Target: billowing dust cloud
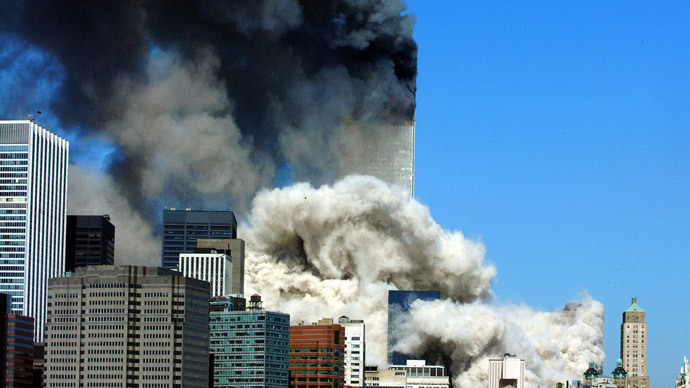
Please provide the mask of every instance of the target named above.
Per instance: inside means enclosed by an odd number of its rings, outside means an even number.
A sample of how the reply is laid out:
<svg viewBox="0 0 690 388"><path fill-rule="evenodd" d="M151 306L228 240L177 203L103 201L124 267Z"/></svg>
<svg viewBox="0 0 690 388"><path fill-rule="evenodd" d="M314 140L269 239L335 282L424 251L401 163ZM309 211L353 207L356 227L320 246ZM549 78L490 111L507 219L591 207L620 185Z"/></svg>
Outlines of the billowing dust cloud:
<svg viewBox="0 0 690 388"><path fill-rule="evenodd" d="M360 144L344 144L339 131L344 121L370 130L359 139L386 139L397 125L414 118L418 50L412 36L413 19L402 0L332 0L176 1L150 0L99 2L90 1L4 0L0 9L0 65L0 78L13 80L1 93L0 114L13 119L38 108L53 121L75 137L72 150L79 149L80 139L97 138L115 147L104 170L74 163L69 170L69 214L110 214L116 227L116 264L160 264L160 214L163 206L221 209L231 205L243 222L239 235L247 240L247 292L260 292L269 307L291 313L294 323L343 314L367 321L369 364L385 364L387 289L440 289L443 301L415 303L412 314L398 326L407 339L397 345L400 351L433 359L441 352L458 388L485 386L488 357L510 352L526 357L529 383L546 385L578 376L589 359L602 362L603 308L586 295L575 314L535 312L524 306L496 306L485 303L493 297L490 287L497 270L485 260L484 245L436 225L426 208L401 190L369 177L350 177L335 183L341 150L362 148ZM273 190L281 171L287 171L293 186Z"/></svg>
<svg viewBox="0 0 690 388"><path fill-rule="evenodd" d="M255 198L246 231L248 242L246 291L261 293L269 307L290 312L293 322L311 322L324 315L339 316L364 319L367 326L367 363L385 366L387 334L387 289L440 290L443 300L431 302L416 301L412 305L412 313L398 327L404 340L397 345L397 351L435 361L440 353L453 374L455 387L485 387L488 376L488 359L512 352L527 360L527 380L531 386L553 386L557 381L578 378L589 359L603 361L603 305L584 294L577 309L566 312L536 312L525 306L497 306L485 303L492 297L490 285L496 274L496 268L485 261L485 249L481 243L466 239L461 233L443 230L430 216L428 209L401 191L371 177L351 176L331 186L314 187L304 183L285 188L262 192Z"/></svg>

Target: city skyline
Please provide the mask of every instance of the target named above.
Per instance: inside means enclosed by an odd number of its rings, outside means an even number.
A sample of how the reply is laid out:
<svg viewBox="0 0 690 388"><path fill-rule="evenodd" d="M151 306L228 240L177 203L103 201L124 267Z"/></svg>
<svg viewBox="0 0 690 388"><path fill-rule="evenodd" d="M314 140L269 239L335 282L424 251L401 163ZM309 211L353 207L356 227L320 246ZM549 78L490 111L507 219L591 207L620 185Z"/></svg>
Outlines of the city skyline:
<svg viewBox="0 0 690 388"><path fill-rule="evenodd" d="M248 292L272 276L276 283L262 287L306 316L350 298L365 306L380 306L371 287L438 288L468 314L476 301L505 324L504 310L516 309L533 318L587 294L607 308L587 310L604 325L605 370L613 370L619 350L619 315L633 296L643 300L649 325L648 373L654 385L677 375L677 363L690 347L690 339L677 337L689 315L673 302L690 291L677 270L689 260L686 239L690 207L686 198L690 179L689 97L690 80L686 71L689 9L688 4L558 5L547 3L494 5L410 0L407 8L394 6L366 21L403 15L393 30L362 29L382 39L368 51L362 35L336 34L347 21L326 13L335 39L304 47L269 38L261 45L235 45L219 52L217 41L200 42L169 26L165 10L141 9L161 17L157 25L142 24L122 31L145 31L143 35L108 40L84 24L73 30L55 27L54 7L35 7L29 14L42 29L30 33L13 24L0 39L2 58L0 104L1 117L18 118L32 111L46 128L73 142L74 172L89 166L91 175L74 174L70 185L92 199L100 214L111 213L115 224L130 222L118 241L138 241L150 255L136 255L131 243L117 254L125 262L162 257L151 245L160 246L160 210L165 205L238 209L238 218L248 226L248 260L261 266L248 268ZM319 189L334 179L332 128L341 125L340 109L363 116L400 108L399 103L416 92L415 196L419 202L405 202L371 181L352 179ZM290 30L309 43L312 12L287 21L266 35L275 38ZM446 264L447 251L457 252L458 265L436 272L424 260ZM248 55L233 63L227 54L270 47L272 55ZM124 62L104 57L121 53L119 42L134 42ZM342 48L342 64L327 50L310 52L318 61L304 54L315 48ZM341 303L348 316L364 316L353 302ZM69 214L86 214L83 199L76 199ZM405 72L412 51L418 79ZM102 188L102 196L88 195L91 181ZM82 58L94 58L100 67L84 68ZM395 90L396 96L380 100L379 90ZM248 28L235 35L244 37L265 32ZM309 307L297 303L297 297L309 295ZM245 64L251 72L243 75L235 63ZM444 298L436 307L456 308ZM355 105L336 97L354 95ZM362 57L377 62L360 68ZM310 181L316 190L292 183ZM118 80L116 93L109 92L113 78ZM408 43L412 33L420 51ZM200 43L212 48L199 54ZM395 263L407 269L392 272ZM373 263L361 263L367 254Z"/></svg>

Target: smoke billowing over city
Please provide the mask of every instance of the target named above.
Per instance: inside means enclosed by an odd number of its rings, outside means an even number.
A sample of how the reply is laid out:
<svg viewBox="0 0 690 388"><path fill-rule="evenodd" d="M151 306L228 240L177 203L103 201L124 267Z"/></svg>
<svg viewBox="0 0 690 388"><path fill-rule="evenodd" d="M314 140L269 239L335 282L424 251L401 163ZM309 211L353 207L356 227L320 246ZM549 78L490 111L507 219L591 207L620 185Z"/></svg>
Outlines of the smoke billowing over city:
<svg viewBox="0 0 690 388"><path fill-rule="evenodd" d="M484 244L438 226L427 209L401 188L370 177L352 176L339 180L338 162L343 150L364 144L343 144L340 129L344 122L354 122L369 132L353 139L386 138L396 125L414 120L418 48L412 37L414 18L402 0L347 0L325 1L271 0L249 1L186 1L54 2L56 1L4 1L0 18L0 56L9 72L23 72L8 99L17 103L0 108L4 116L19 118L36 107L25 106L46 88L55 87L43 97L41 109L79 142L98 141L112 149L103 168L78 162L70 166L69 213L109 213L117 227L117 263L158 265L160 259L159 220L162 206L227 208L230 204L241 219L240 234L247 242L247 291L261 293L268 307L290 312L293 322L310 322L323 315L344 315L365 320L368 332L367 363L385 365L386 296L389 289L430 289L442 291L442 301L414 303L410 316L397 327L405 335L397 350L416 356L435 359L439 353L452 373L455 387L484 387L489 359L510 351L526 359L530 386L548 386L565 377L575 378L589 359L603 362L603 305L584 294L573 313L535 311L526 306L490 304L496 268L486 260Z"/></svg>

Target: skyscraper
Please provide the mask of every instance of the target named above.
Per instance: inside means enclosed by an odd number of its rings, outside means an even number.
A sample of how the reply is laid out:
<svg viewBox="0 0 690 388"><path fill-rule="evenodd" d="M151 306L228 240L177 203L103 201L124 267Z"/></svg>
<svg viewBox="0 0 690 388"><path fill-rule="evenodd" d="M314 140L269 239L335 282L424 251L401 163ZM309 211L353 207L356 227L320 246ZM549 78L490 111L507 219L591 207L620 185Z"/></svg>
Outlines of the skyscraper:
<svg viewBox="0 0 690 388"><path fill-rule="evenodd" d="M114 257L115 227L110 221L110 216L106 215L67 215L66 242L66 254L65 271L74 272L76 267L91 265L114 265Z"/></svg>
<svg viewBox="0 0 690 388"><path fill-rule="evenodd" d="M525 361L513 355L506 353L503 358L489 359L489 388L501 388L505 387L522 388L525 386Z"/></svg>
<svg viewBox="0 0 690 388"><path fill-rule="evenodd" d="M77 268L74 277L50 278L48 294L49 305L46 332L45 387L170 387L208 387L209 356L209 283L182 276L179 272L156 267L118 266L88 266Z"/></svg>
<svg viewBox="0 0 690 388"><path fill-rule="evenodd" d="M340 138L340 154L338 162L338 174L339 178L352 174L371 175L380 179L389 184L398 185L409 191L410 195L414 195L415 122L413 117L408 121L391 124L364 124L350 120L341 121Z"/></svg>
<svg viewBox="0 0 690 388"><path fill-rule="evenodd" d="M230 295L232 287L232 263L230 255L223 252L211 252L209 253L184 253L180 254L178 269L184 276L206 281L210 283L211 297Z"/></svg>
<svg viewBox="0 0 690 388"><path fill-rule="evenodd" d="M232 211L197 211L189 209L183 210L170 209L163 212L163 218L164 230L162 246L162 267L174 269L177 267L180 253L193 253L197 245L197 239L237 239L237 221Z"/></svg>
<svg viewBox="0 0 690 388"><path fill-rule="evenodd" d="M396 331L400 322L410 312L410 306L414 301L419 300L430 301L440 299L440 291L399 290L389 290L388 297L388 343L387 347L388 353L388 365L405 365L409 357L403 354L393 350L400 339L400 334Z"/></svg>
<svg viewBox="0 0 690 388"><path fill-rule="evenodd" d="M365 382L366 350L366 328L363 320L350 319L348 316L341 316L338 320L338 324L344 328L345 338L345 355L344 359L345 365L345 385L349 387L363 387Z"/></svg>
<svg viewBox="0 0 690 388"><path fill-rule="evenodd" d="M42 342L46 304L47 280L64 272L65 252L66 201L69 145L67 141L37 125L31 120L0 121L0 292L12 295L12 310L18 314L35 318L34 341Z"/></svg>
<svg viewBox="0 0 690 388"><path fill-rule="evenodd" d="M647 375L647 332L646 313L637 303L636 298L632 298L632 303L622 314L621 334L620 349L622 364L624 368L628 373L627 382L629 388L649 388L649 378Z"/></svg>
<svg viewBox="0 0 690 388"><path fill-rule="evenodd" d="M290 316L284 313L262 310L260 295L252 295L248 308L237 311L233 310L230 303L223 305L217 302L212 304L210 320L210 351L213 357L212 387L245 387L286 388L288 384L290 325Z"/></svg>

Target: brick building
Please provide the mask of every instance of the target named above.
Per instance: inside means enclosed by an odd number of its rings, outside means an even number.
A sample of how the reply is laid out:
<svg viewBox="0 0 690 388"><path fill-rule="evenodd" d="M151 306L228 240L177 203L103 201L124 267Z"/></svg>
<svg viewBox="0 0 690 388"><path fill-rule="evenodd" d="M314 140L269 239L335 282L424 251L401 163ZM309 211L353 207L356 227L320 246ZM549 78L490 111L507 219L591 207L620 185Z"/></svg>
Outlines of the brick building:
<svg viewBox="0 0 690 388"><path fill-rule="evenodd" d="M6 387L33 387L33 349L34 320L33 318L11 313L11 296L7 294L0 294L0 329L3 333L0 337L0 361L2 366L0 368L0 385Z"/></svg>
<svg viewBox="0 0 690 388"><path fill-rule="evenodd" d="M326 320L310 325L290 326L290 383L290 388L310 388L314 387L325 388L339 388L344 387L344 373L345 329L339 324L326 323Z"/></svg>

